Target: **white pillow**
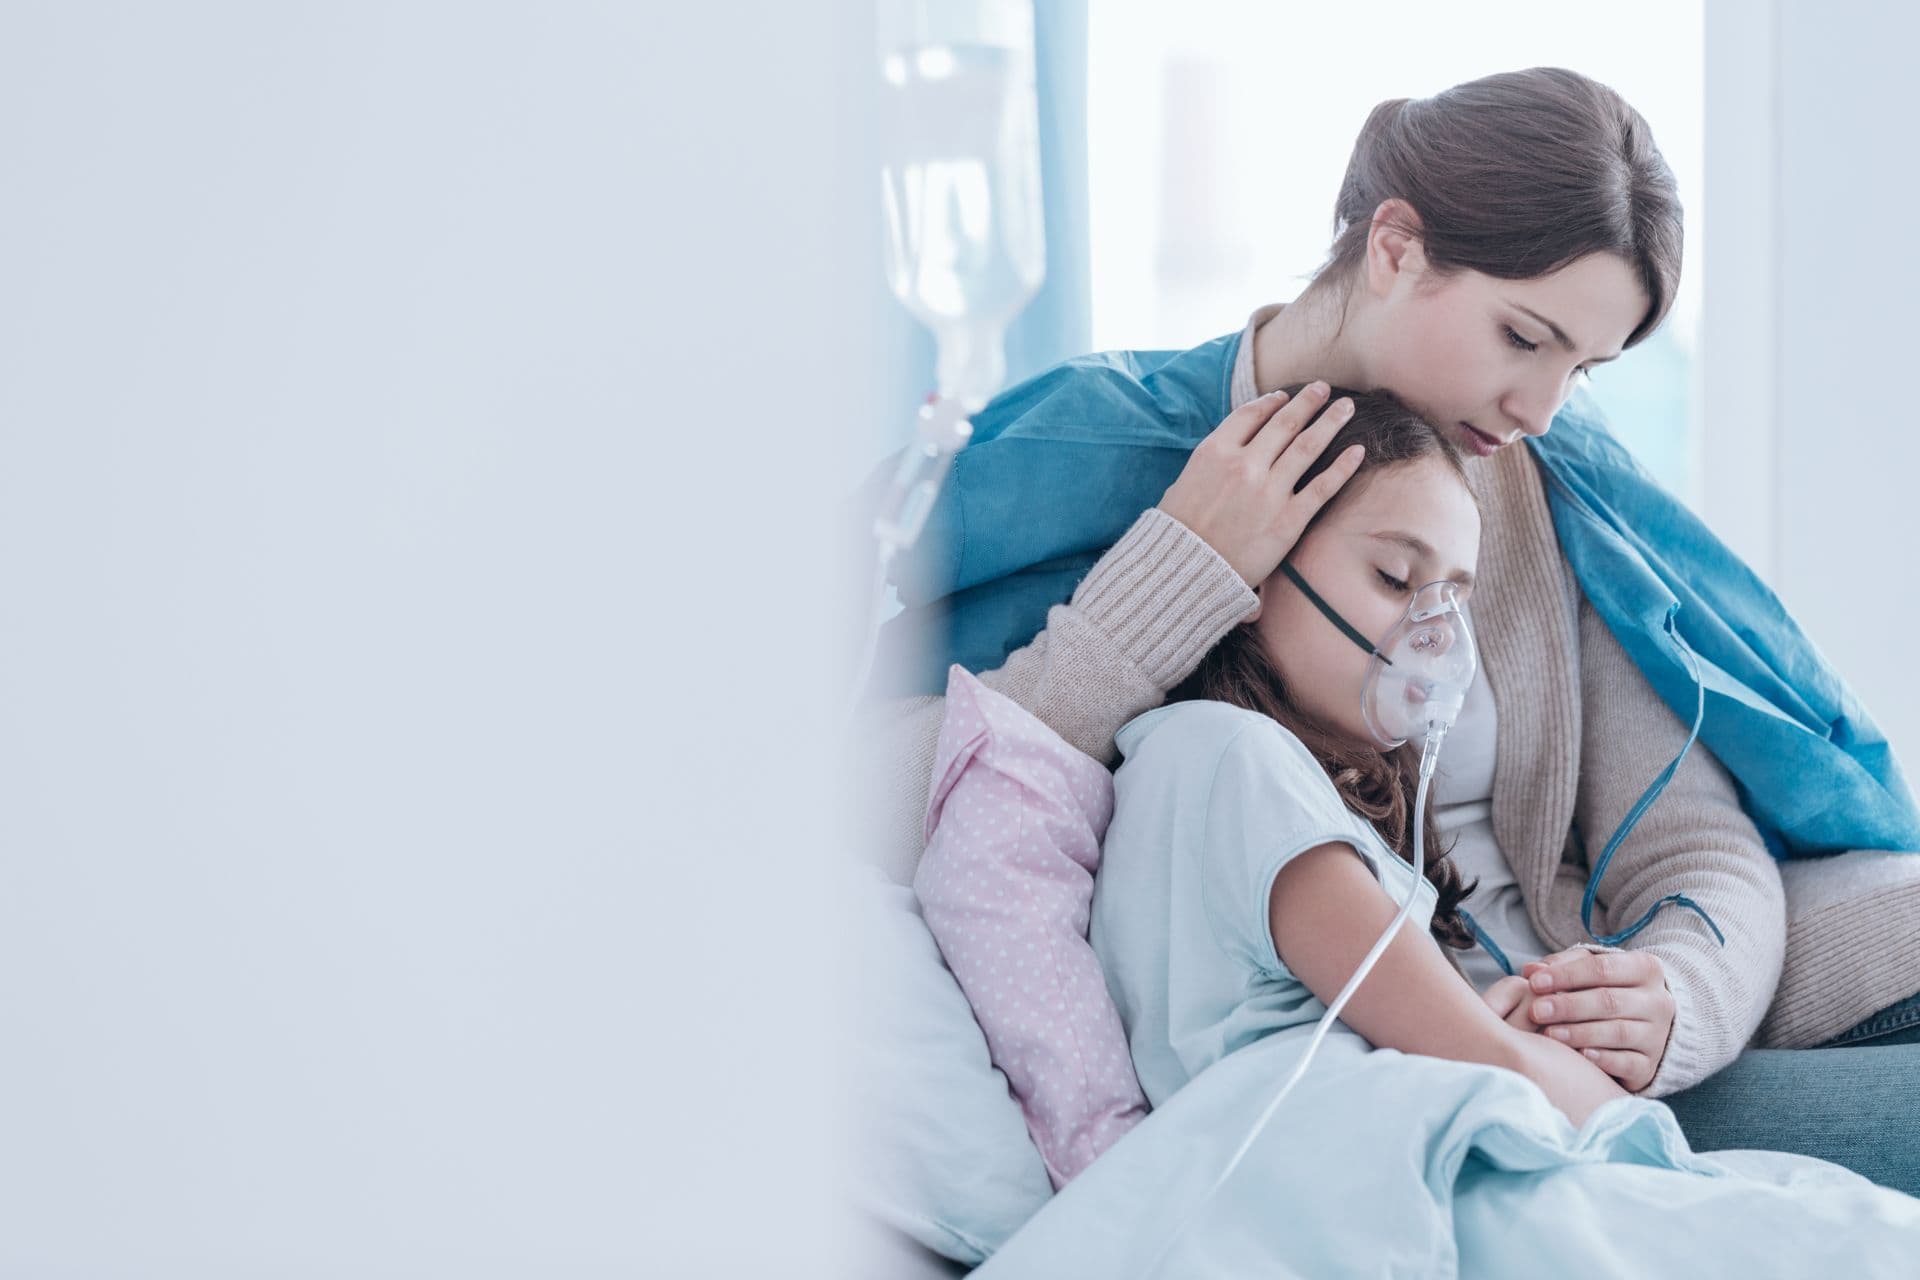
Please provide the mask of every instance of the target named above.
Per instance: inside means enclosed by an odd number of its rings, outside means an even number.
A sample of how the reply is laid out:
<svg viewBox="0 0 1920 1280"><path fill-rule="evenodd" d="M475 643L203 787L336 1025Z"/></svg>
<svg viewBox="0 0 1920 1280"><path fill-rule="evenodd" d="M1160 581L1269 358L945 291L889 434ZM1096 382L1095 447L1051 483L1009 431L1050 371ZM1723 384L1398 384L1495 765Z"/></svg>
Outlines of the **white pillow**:
<svg viewBox="0 0 1920 1280"><path fill-rule="evenodd" d="M889 881L875 866L849 866L854 986L860 997L849 1019L846 1082L861 1138L850 1174L855 1205L942 1255L973 1265L983 1262L1048 1201L1052 1193L1049 1177L1004 1075L992 1066L984 1034L926 927L912 889Z"/></svg>

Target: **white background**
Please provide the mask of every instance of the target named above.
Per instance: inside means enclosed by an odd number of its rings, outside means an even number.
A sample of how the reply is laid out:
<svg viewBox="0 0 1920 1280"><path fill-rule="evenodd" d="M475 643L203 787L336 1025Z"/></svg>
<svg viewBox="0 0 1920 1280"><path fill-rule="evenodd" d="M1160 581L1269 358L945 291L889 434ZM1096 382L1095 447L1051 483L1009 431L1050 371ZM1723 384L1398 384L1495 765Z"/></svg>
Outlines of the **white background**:
<svg viewBox="0 0 1920 1280"><path fill-rule="evenodd" d="M1440 7L1415 0L1381 0L1367 6L1364 24L1341 7L1202 0L1177 8L1134 0L1096 0L1090 11L1089 138L1094 346L1181 349L1237 328L1258 305L1295 298L1322 264L1334 234L1332 207L1358 133L1376 103L1427 95L1490 73L1534 66L1569 66L1616 89L1642 114L1675 174L1687 218L1684 272L1666 324L1620 361L1596 371L1591 389L1620 436L1670 490L1695 503L1700 498L1698 363L1701 276L1703 15L1701 0L1620 0L1600 22L1588 6L1504 0L1458 0Z"/></svg>
<svg viewBox="0 0 1920 1280"><path fill-rule="evenodd" d="M1913 162L1920 116L1911 88L1912 53L1920 44L1920 10L1851 0L1825 5L1789 0L1775 14L1773 210L1773 361L1748 357L1754 394L1773 399L1771 483L1746 485L1746 501L1769 509L1777 579L1785 598L1883 726L1909 769L1920 766L1920 684L1914 677L1912 636L1920 625L1920 596L1909 582L1920 532L1920 416L1910 402L1916 346L1920 346L1920 263L1900 230L1920 202L1920 173Z"/></svg>
<svg viewBox="0 0 1920 1280"><path fill-rule="evenodd" d="M829 1108L831 909L816 886L830 853L832 714L828 514L872 316L847 274L879 269L875 181L851 84L873 72L870 10L852 6L432 3L246 3L0 5L0 981L0 1277L839 1275Z"/></svg>

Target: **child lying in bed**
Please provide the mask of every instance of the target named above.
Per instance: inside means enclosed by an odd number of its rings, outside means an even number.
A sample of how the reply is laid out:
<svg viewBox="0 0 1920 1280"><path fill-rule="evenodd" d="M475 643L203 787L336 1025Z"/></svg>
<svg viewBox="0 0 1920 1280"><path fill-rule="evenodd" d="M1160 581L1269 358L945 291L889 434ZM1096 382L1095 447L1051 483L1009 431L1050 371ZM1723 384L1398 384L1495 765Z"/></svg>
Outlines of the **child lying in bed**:
<svg viewBox="0 0 1920 1280"><path fill-rule="evenodd" d="M1421 742L1382 751L1363 717L1362 689L1371 658L1334 617L1371 640L1391 633L1424 583L1447 581L1462 601L1470 600L1481 525L1460 455L1447 438L1388 396L1349 394L1354 413L1301 483L1356 443L1366 448L1363 466L1317 516L1282 567L1259 588L1260 609L1216 647L1164 706L1133 720L1117 737L1127 761L1116 776L1116 806L1095 895L1090 939L1108 971L1147 1098L1156 1105L1216 1058L1266 1034L1315 1022L1395 915L1413 880L1411 824ZM1466 950L1474 941L1457 907L1466 892L1428 813L1424 844L1426 867L1412 919L1427 921L1426 931L1404 926L1341 1012L1341 1020L1376 1046L1510 1068L1532 1079L1575 1124L1624 1090L1578 1051L1534 1031L1516 989L1477 994L1442 948Z"/></svg>

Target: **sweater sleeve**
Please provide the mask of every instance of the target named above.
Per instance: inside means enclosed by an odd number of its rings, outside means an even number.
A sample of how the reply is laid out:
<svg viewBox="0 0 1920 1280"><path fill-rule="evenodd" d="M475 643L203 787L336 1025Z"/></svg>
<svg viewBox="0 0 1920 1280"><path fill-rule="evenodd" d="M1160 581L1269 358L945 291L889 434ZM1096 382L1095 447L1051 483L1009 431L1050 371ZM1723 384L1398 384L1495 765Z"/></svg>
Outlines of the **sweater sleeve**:
<svg viewBox="0 0 1920 1280"><path fill-rule="evenodd" d="M1701 917L1679 904L1668 904L1621 949L1648 951L1659 959L1677 1008L1665 1053L1642 1096L1661 1097L1689 1088L1729 1064L1751 1040L1767 1009L1782 970L1785 942L1785 897L1779 870L1741 806L1731 777L1704 744L1696 740L1666 789L1616 851L1598 891L1593 931L1606 934L1629 927L1669 893L1683 893L1709 914L1725 936L1724 947ZM1688 727L1663 703L1590 605L1581 600L1579 631L1582 714L1582 767L1575 814L1588 857L1596 861L1622 819L1687 740Z"/></svg>
<svg viewBox="0 0 1920 1280"><path fill-rule="evenodd" d="M1149 508L1089 571L1067 603L1049 609L1046 629L980 680L1034 714L1075 748L1109 766L1115 758L1114 735L1130 719L1158 705L1220 639L1255 608L1256 596L1235 570L1200 537L1158 508ZM944 714L944 697L894 699L866 709L855 749L861 791L854 801L864 837L886 873L898 883L910 883L924 843L922 832L934 755Z"/></svg>

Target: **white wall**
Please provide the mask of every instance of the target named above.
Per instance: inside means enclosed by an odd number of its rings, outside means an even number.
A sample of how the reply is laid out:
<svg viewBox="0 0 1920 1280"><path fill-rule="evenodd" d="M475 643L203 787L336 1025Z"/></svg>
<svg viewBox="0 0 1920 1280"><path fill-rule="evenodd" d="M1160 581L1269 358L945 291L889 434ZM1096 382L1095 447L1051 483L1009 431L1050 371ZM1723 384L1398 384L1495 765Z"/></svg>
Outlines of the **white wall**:
<svg viewBox="0 0 1920 1280"><path fill-rule="evenodd" d="M1908 635L1920 621L1920 604L1903 569L1920 536L1920 433L1907 391L1916 346L1920 267L1904 236L1920 194L1913 158L1920 115L1911 91L1911 51L1920 41L1920 12L1858 0L1773 0L1767 5L1711 4L1708 13L1708 271L1705 325L1708 336L1709 517L1760 567L1885 730L1908 769L1920 765L1920 686L1912 679Z"/></svg>
<svg viewBox="0 0 1920 1280"><path fill-rule="evenodd" d="M867 368L877 254L862 104L829 88L871 73L869 6L435 3L180 3L0 7L0 845L0 1275L69 1277L837 1275L823 994L833 920L816 886L831 841L829 721L826 506L864 380L822 372Z"/></svg>
<svg viewBox="0 0 1920 1280"><path fill-rule="evenodd" d="M1705 226L1703 258L1687 262L1686 273L1704 280L1698 371L1702 410L1696 460L1702 516L1766 580L1779 584L1776 430L1781 369L1778 358L1778 72L1776 56L1777 0L1706 0L1704 49L1704 195L1700 207L1688 207L1689 224Z"/></svg>

